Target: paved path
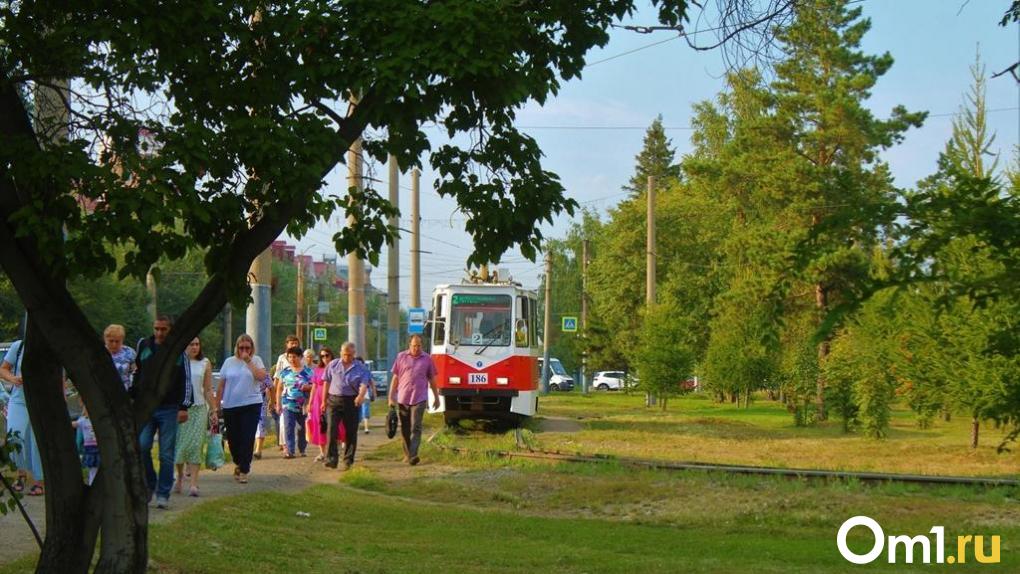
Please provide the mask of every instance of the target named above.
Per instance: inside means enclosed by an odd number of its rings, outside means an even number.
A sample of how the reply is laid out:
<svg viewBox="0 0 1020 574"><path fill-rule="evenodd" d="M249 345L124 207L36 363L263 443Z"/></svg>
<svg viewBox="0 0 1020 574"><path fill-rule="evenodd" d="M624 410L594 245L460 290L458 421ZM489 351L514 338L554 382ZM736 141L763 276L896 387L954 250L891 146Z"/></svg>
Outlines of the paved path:
<svg viewBox="0 0 1020 574"><path fill-rule="evenodd" d="M169 509L160 511L150 504L150 523L160 523L172 520L182 512L196 505L214 498L261 491L296 492L316 484L335 483L341 475L339 471L325 468L313 460L319 448L310 444L307 458L284 459L280 450L275 446L265 449L262 460L254 461L248 485L236 484L232 478L233 464L214 472L202 470L199 479L200 497L191 497L184 495L172 494ZM0 516L0 564L8 563L28 554L38 552L38 545L19 511ZM408 468L397 461L365 461L362 457L389 440L385 436L383 416L374 416L370 434L360 433L356 464L363 464L374 470L395 470L399 467ZM22 501L41 534L45 533L45 516L44 497L26 497Z"/></svg>

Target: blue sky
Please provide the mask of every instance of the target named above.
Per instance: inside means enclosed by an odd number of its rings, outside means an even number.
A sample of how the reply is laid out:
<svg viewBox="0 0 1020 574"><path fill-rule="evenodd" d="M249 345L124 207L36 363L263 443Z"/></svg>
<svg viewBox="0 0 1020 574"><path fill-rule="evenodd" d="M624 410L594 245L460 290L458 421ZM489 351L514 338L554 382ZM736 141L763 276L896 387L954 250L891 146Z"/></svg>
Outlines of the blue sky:
<svg viewBox="0 0 1020 574"><path fill-rule="evenodd" d="M520 111L518 124L537 140L546 154L545 167L559 174L570 198L604 213L624 197L620 189L633 173L635 155L640 151L645 129L659 113L679 155L689 150L691 108L694 103L715 97L723 87L724 62L719 52L696 52L682 40L672 40L587 67L581 78L564 84L559 95L542 106L533 103ZM873 24L862 45L866 53L891 52L896 64L879 82L868 105L879 118L901 103L910 110L927 110L931 115L922 128L909 132L903 143L883 154L899 186L908 187L931 172L951 130L952 114L958 112L971 82L970 69L979 46L988 76L1020 60L1020 26L999 27L998 22L1008 3L1004 0L865 0L857 3ZM423 255L421 291L426 300L435 284L460 281L471 238L463 231L464 219L451 199L439 198L432 189L433 177L427 168L421 177L422 250L432 252ZM1020 135L1020 87L1009 75L987 81L988 122L996 134L995 148L1001 152L1000 166L1008 162ZM669 31L644 35L616 29L607 47L590 53L589 64L668 39ZM538 287L542 261L528 262L517 252L508 252L502 265L527 287ZM298 243L299 250L316 255L333 252L329 238L341 221L324 222ZM408 306L409 237L401 234L401 306ZM545 237L562 237L571 225L570 217L561 217L541 228ZM401 177L401 227L408 227L410 175ZM386 253L372 276L373 285L386 288ZM331 174L327 192L338 193L344 185L345 170ZM655 24L652 11L635 14L634 24ZM376 176L385 179L386 166L374 166Z"/></svg>

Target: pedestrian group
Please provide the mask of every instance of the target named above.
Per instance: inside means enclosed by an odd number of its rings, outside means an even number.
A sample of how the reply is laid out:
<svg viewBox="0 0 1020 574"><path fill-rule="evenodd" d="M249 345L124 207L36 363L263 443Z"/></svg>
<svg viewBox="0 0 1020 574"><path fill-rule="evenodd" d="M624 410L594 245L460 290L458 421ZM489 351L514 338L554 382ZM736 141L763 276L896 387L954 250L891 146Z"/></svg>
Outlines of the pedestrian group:
<svg viewBox="0 0 1020 574"><path fill-rule="evenodd" d="M309 443L319 449L315 460L327 468L347 470L354 466L360 422L364 424L363 432L369 433L370 404L377 396L371 372L351 342L341 344L338 357L325 345L318 352L302 349L297 335L287 336L286 347L271 372L256 353L253 338L244 333L235 340L234 353L220 366L218 383L214 389L212 363L204 356L201 339L196 336L174 363L171 385L148 420L140 427L138 439L150 496L160 510L168 508L171 493L200 496L198 477L204 463L214 470L219 464L210 463L203 452L206 438L222 427L234 466L233 477L238 484L248 484L253 460L261 459L265 439L273 426L284 459L305 457ZM12 489L34 497L45 493L44 475L39 450L30 422L22 377L23 342L14 341L0 363L0 422L6 421L6 434L0 424L0 442L6 438L17 443L11 458L18 471ZM434 398L433 408L439 408L439 396L435 384L436 370L429 355L423 352L421 335L411 335L408 350L400 353L394 362L388 396L389 407L398 409L405 464L418 465L423 418L430 389ZM131 398L156 375L153 359L166 342L173 325L170 317L162 314L153 321L153 333L132 347L125 345L125 327L114 324L104 329L103 340L122 383ZM91 486L101 466L98 440L84 404L79 417L72 422L83 467L83 480ZM152 446L158 445L158 470L152 458Z"/></svg>

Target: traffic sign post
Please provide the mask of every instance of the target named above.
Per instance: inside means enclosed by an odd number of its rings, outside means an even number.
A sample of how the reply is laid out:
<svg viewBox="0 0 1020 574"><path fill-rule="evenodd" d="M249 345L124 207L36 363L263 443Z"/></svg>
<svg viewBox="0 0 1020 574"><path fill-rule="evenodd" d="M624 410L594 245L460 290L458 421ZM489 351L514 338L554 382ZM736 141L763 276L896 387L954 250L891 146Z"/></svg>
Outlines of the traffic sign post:
<svg viewBox="0 0 1020 574"><path fill-rule="evenodd" d="M564 316L562 319L561 331L566 332L577 332L577 328L578 322L576 316Z"/></svg>
<svg viewBox="0 0 1020 574"><path fill-rule="evenodd" d="M423 334L426 320L426 310L423 308L408 308L408 334Z"/></svg>
<svg viewBox="0 0 1020 574"><path fill-rule="evenodd" d="M317 342L323 342L327 341L327 328L313 328L313 340Z"/></svg>

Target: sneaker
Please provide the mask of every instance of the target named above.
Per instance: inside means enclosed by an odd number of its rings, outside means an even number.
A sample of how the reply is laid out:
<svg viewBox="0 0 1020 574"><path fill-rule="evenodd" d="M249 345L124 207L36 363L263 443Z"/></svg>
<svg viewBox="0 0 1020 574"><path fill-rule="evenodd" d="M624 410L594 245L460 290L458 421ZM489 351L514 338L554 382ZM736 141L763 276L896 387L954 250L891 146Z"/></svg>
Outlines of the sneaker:
<svg viewBox="0 0 1020 574"><path fill-rule="evenodd" d="M414 456L409 460L409 464L412 466L419 464L420 460L419 456Z"/></svg>
<svg viewBox="0 0 1020 574"><path fill-rule="evenodd" d="M161 509L169 509L169 499L162 497L156 497L156 508Z"/></svg>
<svg viewBox="0 0 1020 574"><path fill-rule="evenodd" d="M330 469L335 469L338 467L338 463L334 462L328 462L328 461L323 463L323 467Z"/></svg>

